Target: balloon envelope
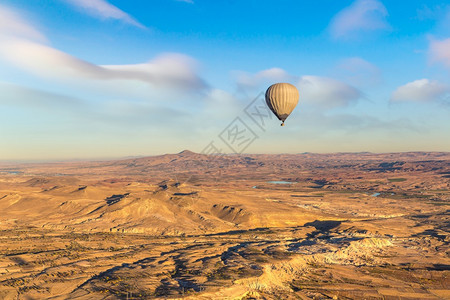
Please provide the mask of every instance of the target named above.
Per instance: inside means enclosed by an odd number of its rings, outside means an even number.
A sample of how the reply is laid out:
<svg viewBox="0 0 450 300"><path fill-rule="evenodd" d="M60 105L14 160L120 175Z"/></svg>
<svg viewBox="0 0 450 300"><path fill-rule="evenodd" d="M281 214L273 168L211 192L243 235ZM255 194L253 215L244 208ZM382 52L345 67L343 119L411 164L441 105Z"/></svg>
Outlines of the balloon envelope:
<svg viewBox="0 0 450 300"><path fill-rule="evenodd" d="M283 123L286 119L291 113L297 105L299 98L299 93L296 87L291 84L287 83L277 83L270 86L267 90L265 94L266 103L271 110Z"/></svg>

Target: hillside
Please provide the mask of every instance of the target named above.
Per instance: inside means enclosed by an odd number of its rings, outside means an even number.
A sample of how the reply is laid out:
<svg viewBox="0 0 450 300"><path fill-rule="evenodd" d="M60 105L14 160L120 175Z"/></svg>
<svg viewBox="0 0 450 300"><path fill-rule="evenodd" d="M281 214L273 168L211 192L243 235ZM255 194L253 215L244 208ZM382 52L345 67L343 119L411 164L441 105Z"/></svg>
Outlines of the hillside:
<svg viewBox="0 0 450 300"><path fill-rule="evenodd" d="M1 164L0 170L0 298L13 299L19 297L67 299L91 299L105 296L111 299L190 297L203 299L346 298L352 299L393 297L423 299L436 299L448 297L450 254L449 242L450 180L450 153L392 153L382 154L360 153L268 155L264 154L213 156L184 151L176 154L108 161L31 164Z"/></svg>

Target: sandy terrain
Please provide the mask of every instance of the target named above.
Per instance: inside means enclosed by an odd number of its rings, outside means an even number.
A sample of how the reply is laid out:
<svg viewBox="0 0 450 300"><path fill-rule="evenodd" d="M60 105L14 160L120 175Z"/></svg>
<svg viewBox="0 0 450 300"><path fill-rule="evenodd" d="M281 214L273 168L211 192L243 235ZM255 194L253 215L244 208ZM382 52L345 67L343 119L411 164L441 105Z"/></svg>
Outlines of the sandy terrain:
<svg viewBox="0 0 450 300"><path fill-rule="evenodd" d="M449 255L450 153L400 153L382 154L360 153L278 155L210 156L184 151L178 154L112 161L29 164L0 163L0 299L136 299L159 298L223 299L450 299L450 259Z"/></svg>

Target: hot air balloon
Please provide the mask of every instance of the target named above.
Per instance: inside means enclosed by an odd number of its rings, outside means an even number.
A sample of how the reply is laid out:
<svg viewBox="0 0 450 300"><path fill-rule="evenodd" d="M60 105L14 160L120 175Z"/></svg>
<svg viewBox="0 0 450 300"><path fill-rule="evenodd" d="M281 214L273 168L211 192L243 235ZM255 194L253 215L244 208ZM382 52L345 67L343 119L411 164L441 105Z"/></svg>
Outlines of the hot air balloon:
<svg viewBox="0 0 450 300"><path fill-rule="evenodd" d="M282 122L281 126L284 126L284 122L294 109L298 103L299 97L299 93L296 87L291 84L287 83L277 83L270 86L267 90L265 94L266 103L271 110L277 117Z"/></svg>

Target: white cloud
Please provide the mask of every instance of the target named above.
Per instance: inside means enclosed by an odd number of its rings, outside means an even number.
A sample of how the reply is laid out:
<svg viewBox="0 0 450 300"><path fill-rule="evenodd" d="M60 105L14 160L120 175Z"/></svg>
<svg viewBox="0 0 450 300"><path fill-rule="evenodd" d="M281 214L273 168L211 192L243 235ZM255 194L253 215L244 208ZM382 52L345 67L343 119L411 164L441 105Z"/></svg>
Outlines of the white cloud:
<svg viewBox="0 0 450 300"><path fill-rule="evenodd" d="M53 92L0 81L0 105L8 107L17 107L44 115L49 115L51 119L62 115L67 116L75 116L88 123L97 122L101 122L105 124L122 126L124 124L149 124L156 125L165 119L169 115L177 119L184 118L182 121L189 122L191 115L170 106L166 107L162 105L143 101L135 101L123 100L119 98L100 103Z"/></svg>
<svg viewBox="0 0 450 300"><path fill-rule="evenodd" d="M196 61L189 57L181 54L164 54L146 63L131 65L125 65L103 66L90 63L48 46L25 40L19 39L8 39L8 41L0 44L0 55L10 63L36 75L61 80L61 79L108 80L136 80L157 86L187 89L200 89L206 86L204 82L196 73Z"/></svg>
<svg viewBox="0 0 450 300"><path fill-rule="evenodd" d="M308 75L299 77L291 74L280 68L271 68L253 74L245 72L237 72L236 81L239 89L244 89L257 88L263 90L273 83L280 82L288 82L294 84L299 89L300 97L300 102L305 102L313 106L324 108L344 107L358 100L362 95L359 90L341 81L330 78L317 76ZM354 64L366 65L371 63L365 64L361 61L355 60Z"/></svg>
<svg viewBox="0 0 450 300"><path fill-rule="evenodd" d="M444 84L437 81L426 79L420 79L406 84L397 88L391 95L391 101L396 102L408 101L423 102L427 102L445 100L445 97L449 97L450 87Z"/></svg>
<svg viewBox="0 0 450 300"><path fill-rule="evenodd" d="M336 70L338 77L349 83L353 85L362 87L365 86L370 86L378 84L381 82L381 71L378 67L371 63L359 57L351 57L343 60L337 65Z"/></svg>
<svg viewBox="0 0 450 300"><path fill-rule="evenodd" d="M3 97L0 97L0 104L15 106L21 106L33 109L40 108L48 111L50 106L54 110L54 108L69 109L72 111L81 105L82 101L76 98L54 93L22 86L10 83L0 81L0 93Z"/></svg>
<svg viewBox="0 0 450 300"><path fill-rule="evenodd" d="M33 27L25 22L17 13L5 7L0 5L0 37L20 37L38 41L45 42L46 40L45 36Z"/></svg>
<svg viewBox="0 0 450 300"><path fill-rule="evenodd" d="M330 31L332 36L337 39L343 39L356 37L361 35L363 32L389 29L390 27L386 20L388 13L386 8L380 1L374 0L357 0L349 6L340 11L332 20L330 26Z"/></svg>
<svg viewBox="0 0 450 300"><path fill-rule="evenodd" d="M255 88L263 84L267 84L269 82L274 83L272 82L291 81L293 77L284 70L280 68L271 68L269 69L263 70L254 74L249 73L245 72L235 72L236 81L239 89L248 89Z"/></svg>
<svg viewBox="0 0 450 300"><path fill-rule="evenodd" d="M361 98L362 96L361 92L357 89L349 85L337 80L331 78L315 76L302 76L297 84L300 94L300 101L304 101L310 104L324 108L328 108L343 107L347 106Z"/></svg>
<svg viewBox="0 0 450 300"><path fill-rule="evenodd" d="M165 53L160 55L148 63L131 65L112 65L98 66L104 69L114 78L133 79L158 85L177 87L188 89L201 89L206 87L206 83L197 75L197 61L186 55L175 53Z"/></svg>
<svg viewBox="0 0 450 300"><path fill-rule="evenodd" d="M67 2L79 8L88 14L103 19L112 19L119 20L124 22L141 28L145 28L145 26L140 23L128 14L117 7L111 4L104 0L64 0Z"/></svg>
<svg viewBox="0 0 450 300"><path fill-rule="evenodd" d="M189 3L190 4L194 4L194 1L192 0L177 0L175 1Z"/></svg>
<svg viewBox="0 0 450 300"><path fill-rule="evenodd" d="M210 116L214 114L214 118L224 118L228 120L235 117L242 109L242 104L237 98L226 91L219 89L210 89L203 100L204 106L203 111Z"/></svg>
<svg viewBox="0 0 450 300"><path fill-rule="evenodd" d="M441 63L448 68L450 68L450 38L446 38L448 39L440 40L436 40L432 39L430 42L430 46L429 53L431 61L435 63Z"/></svg>
<svg viewBox="0 0 450 300"><path fill-rule="evenodd" d="M106 81L115 80L136 81L150 84L153 88L193 90L200 90L206 87L206 83L197 75L197 62L189 56L173 53L167 53L160 55L148 62L139 64L127 65L97 65L78 58L40 42L46 40L44 35L26 22L16 13L0 6L0 60L40 77L49 78L59 81L64 81L72 82L76 80L85 82L95 80L101 80Z"/></svg>

